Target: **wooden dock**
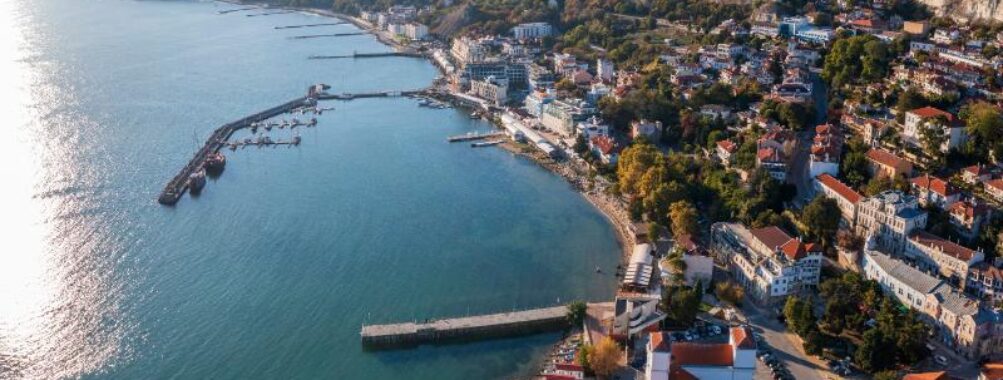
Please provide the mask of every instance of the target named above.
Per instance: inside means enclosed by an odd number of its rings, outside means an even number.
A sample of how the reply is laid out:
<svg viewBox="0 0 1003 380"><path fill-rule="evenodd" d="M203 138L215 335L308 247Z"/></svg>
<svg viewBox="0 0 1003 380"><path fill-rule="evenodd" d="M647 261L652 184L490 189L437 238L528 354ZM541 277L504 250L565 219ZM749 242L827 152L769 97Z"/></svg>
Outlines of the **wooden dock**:
<svg viewBox="0 0 1003 380"><path fill-rule="evenodd" d="M568 326L566 305L511 312L430 321L425 323L406 323L375 325L364 325L361 330L362 345L368 349L406 348L429 343L443 343L515 336L562 330Z"/></svg>

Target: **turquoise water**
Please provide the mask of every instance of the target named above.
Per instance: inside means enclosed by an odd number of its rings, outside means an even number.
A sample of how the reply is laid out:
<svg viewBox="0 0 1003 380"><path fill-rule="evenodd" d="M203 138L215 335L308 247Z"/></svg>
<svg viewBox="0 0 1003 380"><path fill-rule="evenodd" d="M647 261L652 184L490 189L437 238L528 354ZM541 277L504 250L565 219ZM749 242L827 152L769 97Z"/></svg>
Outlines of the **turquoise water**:
<svg viewBox="0 0 1003 380"><path fill-rule="evenodd" d="M438 73L424 60L401 58L370 60L308 60L304 57L388 50L368 36L290 41L287 36L354 31L351 25L273 31L274 26L328 22L314 15L294 14L246 18L248 12L217 15L216 10L234 7L212 2L11 0L0 3L0 79L7 136L0 143L6 185L0 188L0 207L8 249L0 253L0 378L400 378L433 379L506 378L526 375L536 356L556 340L554 334L462 345L430 346L405 351L362 352L358 334L361 323L402 321L549 305L574 299L602 300L612 296L614 279L593 273L596 266L615 267L619 253L612 227L561 179L503 150L445 143L446 136L490 128L460 111L421 108L411 99L379 99L324 104L338 108L319 117L319 127L299 130L304 141L299 147L227 150L227 170L196 198L186 196L173 209L156 204L157 193L215 126L301 95L310 83L328 83L338 92L421 88ZM289 138L288 130L275 130L272 138Z"/></svg>

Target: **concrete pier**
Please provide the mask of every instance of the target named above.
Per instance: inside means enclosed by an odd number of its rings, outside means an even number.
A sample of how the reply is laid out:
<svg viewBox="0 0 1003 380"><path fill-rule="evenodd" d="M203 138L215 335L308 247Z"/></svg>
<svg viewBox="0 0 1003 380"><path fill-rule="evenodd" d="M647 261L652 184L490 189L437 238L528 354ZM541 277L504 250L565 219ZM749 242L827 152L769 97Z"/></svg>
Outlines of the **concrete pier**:
<svg viewBox="0 0 1003 380"><path fill-rule="evenodd" d="M407 323L376 325L364 325L361 330L361 337L364 348L375 349L405 348L430 343L443 343L515 336L562 330L568 326L566 305L553 307L511 312L431 321L426 323Z"/></svg>
<svg viewBox="0 0 1003 380"><path fill-rule="evenodd" d="M397 57L423 58L424 54L405 52L384 52L382 53L354 53L350 55L313 55L308 57L308 59L346 59L353 58L357 59L362 58Z"/></svg>
<svg viewBox="0 0 1003 380"><path fill-rule="evenodd" d="M288 29L292 29L307 28L327 26L332 26L348 24L348 22L342 21L341 22L323 23L297 25L276 26L273 28L277 30Z"/></svg>
<svg viewBox="0 0 1003 380"><path fill-rule="evenodd" d="M368 33L362 32L345 32L343 33L322 34L306 35L291 36L287 39L307 39L322 38L343 37L364 35Z"/></svg>
<svg viewBox="0 0 1003 380"><path fill-rule="evenodd" d="M214 131L203 146L199 149L188 163L166 185L158 198L158 202L165 205L174 205L188 189L188 180L191 174L204 167L205 162L210 154L218 152L225 144L231 135L237 130L250 127L252 123L262 121L281 114L289 112L297 108L314 104L317 100L314 94L307 96L301 97L221 126Z"/></svg>

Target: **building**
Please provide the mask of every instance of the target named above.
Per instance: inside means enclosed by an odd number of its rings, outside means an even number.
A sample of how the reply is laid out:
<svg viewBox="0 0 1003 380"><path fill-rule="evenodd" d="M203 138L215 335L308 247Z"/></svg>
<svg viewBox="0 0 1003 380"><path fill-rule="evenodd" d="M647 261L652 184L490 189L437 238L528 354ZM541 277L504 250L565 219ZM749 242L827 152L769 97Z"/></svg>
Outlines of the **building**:
<svg viewBox="0 0 1003 380"><path fill-rule="evenodd" d="M944 133L947 137L941 148L942 152L947 152L958 147L967 140L967 135L961 122L951 113L929 106L905 112L905 118L904 129L902 135L903 139L913 144L921 147L922 129L936 127L936 119L940 118L944 118L944 125L939 126L944 129Z"/></svg>
<svg viewBox="0 0 1003 380"><path fill-rule="evenodd" d="M651 334L646 348L647 356L645 375L648 380L688 380L692 379L711 380L753 380L756 364L756 355L757 345L749 328L745 327L732 327L729 331L729 343L705 343L673 342L668 332L656 332Z"/></svg>
<svg viewBox="0 0 1003 380"><path fill-rule="evenodd" d="M631 122L631 131L630 136L632 139L636 139L642 136L650 141L656 141L660 135L662 130L662 125L661 121L651 121L643 119L641 120L635 120Z"/></svg>
<svg viewBox="0 0 1003 380"><path fill-rule="evenodd" d="M699 282L703 286L705 291L709 289L712 279L714 265L714 261L707 251L703 249L693 241L691 235L685 235L678 238L676 242L676 247L681 248L683 253L683 260L686 264L686 269L684 275L686 285L693 287Z"/></svg>
<svg viewBox="0 0 1003 380"><path fill-rule="evenodd" d="M1003 202L1003 179L994 179L985 182L984 190L989 197L998 202Z"/></svg>
<svg viewBox="0 0 1003 380"><path fill-rule="evenodd" d="M838 127L831 124L816 125L816 133L810 148L809 163L809 175L814 178L822 174L837 175L839 171L840 156L843 140L842 135Z"/></svg>
<svg viewBox="0 0 1003 380"><path fill-rule="evenodd" d="M604 164L611 165L615 165L617 162L620 148L616 143L614 139L609 136L596 136L588 140L592 152L596 154Z"/></svg>
<svg viewBox="0 0 1003 380"><path fill-rule="evenodd" d="M543 126L565 137L569 137L574 136L575 130L575 126L578 122L586 120L590 116L595 113L593 109L586 104L580 103L574 103L574 100L554 100L544 105L541 120Z"/></svg>
<svg viewBox="0 0 1003 380"><path fill-rule="evenodd" d="M871 197L864 198L857 206L856 229L860 235L872 237L880 248L888 252L895 254L901 253L905 247L907 238L913 231L924 228L927 221L927 213L919 208L918 200L914 197L903 193L899 191L889 190Z"/></svg>
<svg viewBox="0 0 1003 380"><path fill-rule="evenodd" d="M815 184L816 191L827 198L834 199L839 207L843 223L851 228L856 224L857 210L857 205L863 198L863 196L828 173L824 173L816 177Z"/></svg>
<svg viewBox="0 0 1003 380"><path fill-rule="evenodd" d="M924 175L911 179L910 182L913 193L917 196L921 205L933 205L941 209L947 209L948 206L960 200L960 191L952 185L946 180L925 173Z"/></svg>
<svg viewBox="0 0 1003 380"><path fill-rule="evenodd" d="M906 33L915 36L925 36L928 32L929 34L930 26L929 22L924 20L925 21L904 21L902 30Z"/></svg>
<svg viewBox="0 0 1003 380"><path fill-rule="evenodd" d="M651 284L654 268L653 264L655 249L652 244L644 243L634 245L630 259L627 264L625 274L620 288L642 293L646 293Z"/></svg>
<svg viewBox="0 0 1003 380"><path fill-rule="evenodd" d="M427 37L428 33L428 27L424 25L419 23L412 22L404 25L404 35L409 39L415 41L419 40L423 40Z"/></svg>
<svg viewBox="0 0 1003 380"><path fill-rule="evenodd" d="M609 126L596 116L592 116L592 117L583 121L578 123L576 128L579 135L584 136L586 140L590 140L594 137L603 136L609 136Z"/></svg>
<svg viewBox="0 0 1003 380"><path fill-rule="evenodd" d="M545 37L553 34L553 28L549 23L543 22L538 22L534 23L528 23L520 24L512 28L513 38L521 40L532 39Z"/></svg>
<svg viewBox="0 0 1003 380"><path fill-rule="evenodd" d="M607 59L603 58L599 58L597 61L597 77L601 80L606 83L612 82L614 78L614 74L615 70L613 62Z"/></svg>
<svg viewBox="0 0 1003 380"><path fill-rule="evenodd" d="M528 84L531 89L547 89L553 87L557 78L553 71L543 66L534 63L528 66Z"/></svg>
<svg viewBox="0 0 1003 380"><path fill-rule="evenodd" d="M1003 380L1003 363L995 362L997 363L988 363L984 364L980 370L978 380Z"/></svg>
<svg viewBox="0 0 1003 380"><path fill-rule="evenodd" d="M721 140L716 143L716 152L717 156L723 164L728 165L732 162L733 155L736 153L739 147L730 138L725 140Z"/></svg>
<svg viewBox="0 0 1003 380"><path fill-rule="evenodd" d="M950 223L954 226L954 231L970 243L975 242L981 229L982 223L990 217L991 210L983 204L970 200L965 201L959 201L952 204L947 208Z"/></svg>
<svg viewBox="0 0 1003 380"><path fill-rule="evenodd" d="M969 184L975 184L987 181L991 179L992 175L991 171L987 168L981 164L977 164L964 168L961 172L962 179Z"/></svg>
<svg viewBox="0 0 1003 380"><path fill-rule="evenodd" d="M984 260L984 252L973 250L918 229L910 235L905 250L905 256L914 261L923 269L936 272L960 286L964 286L970 267Z"/></svg>
<svg viewBox="0 0 1003 380"><path fill-rule="evenodd" d="M450 52L452 57L459 65L462 68L471 63L479 63L486 60L488 52L487 47L483 45L480 41L472 39L466 36L454 39Z"/></svg>
<svg viewBox="0 0 1003 380"><path fill-rule="evenodd" d="M581 380L585 378L585 372L583 367L574 363L568 363L554 363L552 369L548 369L543 372L543 378L546 380Z"/></svg>
<svg viewBox="0 0 1003 380"><path fill-rule="evenodd" d="M540 118L542 114L544 106L555 99L555 97L552 90L542 90L538 89L529 93L524 100L524 107L529 114L537 118Z"/></svg>
<svg viewBox="0 0 1003 380"><path fill-rule="evenodd" d="M482 80L471 80L470 85L472 94L488 101L495 106L501 106L507 103L509 86L507 77L496 78L492 75Z"/></svg>
<svg viewBox="0 0 1003 380"><path fill-rule="evenodd" d="M937 372L931 372L915 373L907 374L902 377L902 380L953 380L954 378L948 375L946 371L941 371Z"/></svg>
<svg viewBox="0 0 1003 380"><path fill-rule="evenodd" d="M863 269L866 277L879 283L884 292L897 298L900 302L920 312L926 322L932 326L937 339L959 354L971 360L986 355L998 353L1000 314L982 308L979 302L961 293L944 281L923 272L889 256L868 247L863 258Z"/></svg>
<svg viewBox="0 0 1003 380"><path fill-rule="evenodd" d="M804 243L790 236L779 227L769 227L750 230L743 225L732 223L717 223L712 226L712 251L720 261L727 262L734 277L746 290L751 299L763 304L770 304L783 302L787 295L797 293L804 289L814 288L818 284L822 260L821 246L811 243Z"/></svg>
<svg viewBox="0 0 1003 380"><path fill-rule="evenodd" d="M869 171L872 176L885 176L889 178L895 178L899 176L910 176L912 172L913 168L911 163L886 150L878 148L872 148L867 152L866 156L869 163Z"/></svg>
<svg viewBox="0 0 1003 380"><path fill-rule="evenodd" d="M980 299L988 301L995 306L1003 303L1003 269L996 265L987 262L983 262L971 266L967 275L964 287L965 292Z"/></svg>
<svg viewBox="0 0 1003 380"><path fill-rule="evenodd" d="M642 294L620 295L615 298L612 328L609 333L611 337L621 341L630 339L637 335L657 331L659 323L668 315L657 308L661 298L655 295Z"/></svg>

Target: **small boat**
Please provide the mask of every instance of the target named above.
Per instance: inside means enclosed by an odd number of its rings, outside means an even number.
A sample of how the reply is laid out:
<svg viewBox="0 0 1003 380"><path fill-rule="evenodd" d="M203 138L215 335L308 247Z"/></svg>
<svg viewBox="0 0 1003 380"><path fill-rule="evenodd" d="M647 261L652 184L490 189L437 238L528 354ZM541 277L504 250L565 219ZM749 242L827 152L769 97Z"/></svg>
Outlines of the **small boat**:
<svg viewBox="0 0 1003 380"><path fill-rule="evenodd" d="M470 119L478 119L480 118L480 114L476 112L472 113L469 115Z"/></svg>
<svg viewBox="0 0 1003 380"><path fill-rule="evenodd" d="M299 145L300 141L301 143L301 138L298 134L293 136L292 141L291 140L292 145Z"/></svg>
<svg viewBox="0 0 1003 380"><path fill-rule="evenodd" d="M221 172L224 168L226 163L226 159L224 155L218 152L211 154L207 156L205 166L206 170L211 173L217 173Z"/></svg>
<svg viewBox="0 0 1003 380"><path fill-rule="evenodd" d="M596 273L600 273L602 272L600 267L598 266L597 265L595 269Z"/></svg>
<svg viewBox="0 0 1003 380"><path fill-rule="evenodd" d="M205 185L206 181L206 174L204 168L200 168L191 174L188 179L188 185L191 192L195 194L199 193Z"/></svg>

